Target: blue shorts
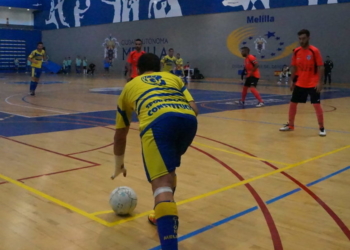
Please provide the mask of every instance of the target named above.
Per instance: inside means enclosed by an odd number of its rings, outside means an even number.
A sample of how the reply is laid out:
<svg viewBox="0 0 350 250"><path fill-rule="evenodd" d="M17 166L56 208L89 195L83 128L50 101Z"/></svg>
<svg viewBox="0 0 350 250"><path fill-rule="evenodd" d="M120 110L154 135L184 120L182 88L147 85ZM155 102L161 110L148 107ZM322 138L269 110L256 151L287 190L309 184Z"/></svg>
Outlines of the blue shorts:
<svg viewBox="0 0 350 250"><path fill-rule="evenodd" d="M147 130L141 133L142 150L144 166L147 178L149 182L153 181L155 179L175 171L177 167L180 167L181 161L181 157L187 150L187 149L191 144L196 134L197 128L197 120L195 116L182 114L179 116L175 115L168 116L155 123Z"/></svg>
<svg viewBox="0 0 350 250"><path fill-rule="evenodd" d="M184 74L182 70L176 70L175 73L176 76L184 76Z"/></svg>
<svg viewBox="0 0 350 250"><path fill-rule="evenodd" d="M32 77L39 78L40 78L40 77L42 73L42 69L40 68L36 68L32 67Z"/></svg>

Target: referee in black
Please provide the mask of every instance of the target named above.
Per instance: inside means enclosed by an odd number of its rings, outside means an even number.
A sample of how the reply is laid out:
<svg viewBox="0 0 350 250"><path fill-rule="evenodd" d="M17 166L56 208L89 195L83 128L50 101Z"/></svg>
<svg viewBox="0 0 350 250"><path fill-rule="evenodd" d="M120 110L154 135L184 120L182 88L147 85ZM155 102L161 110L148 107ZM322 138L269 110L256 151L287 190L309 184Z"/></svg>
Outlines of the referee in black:
<svg viewBox="0 0 350 250"><path fill-rule="evenodd" d="M326 58L326 61L324 63L324 69L325 67L324 75L325 73L324 80L324 84L327 84L327 78L329 82L329 86L331 83L331 72L334 66L333 62L332 61L328 55Z"/></svg>

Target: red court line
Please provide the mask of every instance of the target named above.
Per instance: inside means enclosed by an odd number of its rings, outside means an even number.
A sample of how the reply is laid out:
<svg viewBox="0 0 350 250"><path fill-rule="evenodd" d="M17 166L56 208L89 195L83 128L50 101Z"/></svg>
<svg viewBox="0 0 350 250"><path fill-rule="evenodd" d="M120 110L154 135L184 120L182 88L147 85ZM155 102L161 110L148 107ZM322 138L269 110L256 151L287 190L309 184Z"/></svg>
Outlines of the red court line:
<svg viewBox="0 0 350 250"><path fill-rule="evenodd" d="M95 165L88 166L77 168L65 170L49 173L35 176L27 177L19 179L16 180L21 181L31 179L38 178L40 177L53 175L63 173L79 170L84 169L90 168L98 166L100 166L100 164L93 164Z"/></svg>
<svg viewBox="0 0 350 250"><path fill-rule="evenodd" d="M104 122L92 121L80 119L76 119L67 117L55 117L53 118L63 119L71 121L85 122L81 124L87 125L100 126L104 126L108 125L110 126L113 124L109 124Z"/></svg>
<svg viewBox="0 0 350 250"><path fill-rule="evenodd" d="M262 211L270 231L274 246L274 250L282 250L283 248L282 244L277 228L271 215L266 205L258 194L255 190L250 184L246 184L247 189L249 190L254 198L257 202L259 206ZM226 164L215 157L206 152L195 147L193 148L205 154L218 162L227 169L231 172L240 180L245 180L241 175ZM75 159L81 160L87 162L87 161L77 158L71 156L72 154L76 154L96 150L98 149L94 149L81 152L74 153L67 155L63 155L63 154L41 148L4 137L3 138L29 146L33 147L53 153ZM91 167L98 166L98 164L94 163L95 165L91 166L74 169L61 171L47 174L23 178L18 180L25 180L29 179L38 178L44 176L68 172ZM86 122L97 125L97 123L105 125L109 125L111 124L106 124L99 122L92 122L78 119L74 119L63 117L59 117L68 120L72 120L76 121L78 120ZM116 129L107 127L103 127L107 129L114 130ZM133 130L138 130L134 129L130 128ZM107 146L103 146L102 148ZM111 145L114 143L110 144Z"/></svg>
<svg viewBox="0 0 350 250"><path fill-rule="evenodd" d="M281 174L282 174L291 180L295 183L313 198L330 216L340 228L348 239L350 240L350 231L349 229L336 213L320 198L312 191L309 188L293 177L285 172L281 172ZM198 137L212 141L226 146L246 154L250 156L256 157L256 156L238 148L228 144L203 136L197 135ZM276 169L280 169L279 168L268 162L264 161L261 161L265 164L276 170Z"/></svg>
<svg viewBox="0 0 350 250"><path fill-rule="evenodd" d="M114 145L114 143L110 143L110 144L102 146L101 147L92 149L79 152L68 154L66 155L69 156L79 154L80 154L93 151L101 149Z"/></svg>
<svg viewBox="0 0 350 250"><path fill-rule="evenodd" d="M7 140L24 145L30 147L34 148L64 157L69 158L83 162L91 164L92 165L77 168L54 172L45 174L28 177L18 179L18 181L19 181L36 178L44 176L52 175L62 173L79 170L82 169L89 168L93 167L100 166L100 164L82 159L75 157L67 155L57 152L53 151L43 148L26 143L10 138L6 137L0 135L0 138ZM8 183L6 182L1 182L0 185L3 184Z"/></svg>
<svg viewBox="0 0 350 250"><path fill-rule="evenodd" d="M40 147L36 146L26 143L10 138L0 135L0 138L14 142L30 147L38 149L44 151L49 152L53 154L59 155L65 157L66 157L80 161L91 164L98 164L90 161L89 161L78 158L53 151Z"/></svg>
<svg viewBox="0 0 350 250"><path fill-rule="evenodd" d="M255 199L265 218L268 227L270 232L274 247L275 250L283 250L283 247L281 239L279 233L272 216L267 206L260 196L252 186L249 183L245 184L245 185L252 195L254 199ZM233 174L241 181L245 180L241 175L225 163L220 160L214 156L194 146L191 146L191 148L195 149L200 152L206 155L219 163Z"/></svg>

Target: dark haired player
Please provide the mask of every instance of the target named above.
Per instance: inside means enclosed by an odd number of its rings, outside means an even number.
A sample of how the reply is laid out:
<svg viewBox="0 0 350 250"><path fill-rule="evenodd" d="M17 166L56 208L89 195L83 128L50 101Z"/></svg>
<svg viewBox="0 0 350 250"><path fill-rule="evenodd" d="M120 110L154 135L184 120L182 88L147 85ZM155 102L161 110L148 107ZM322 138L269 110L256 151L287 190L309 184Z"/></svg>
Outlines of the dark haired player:
<svg viewBox="0 0 350 250"><path fill-rule="evenodd" d="M320 104L320 93L322 89L322 85L321 80L324 73L324 65L320 51L309 43L310 39L310 32L305 29L298 32L300 46L294 50L292 60L292 67L291 69L292 75L291 79L295 79L296 83L290 82L290 88L293 92L290 104L289 113L289 122L284 127L280 128L280 131L294 131L294 124L298 103L306 103L308 96L310 96L311 102L315 110L319 126L319 136L326 136L326 132L324 126L323 110ZM295 78L297 72L298 77Z"/></svg>
<svg viewBox="0 0 350 250"><path fill-rule="evenodd" d="M142 44L143 44L141 39L136 39L135 42L135 50L130 53L127 60L128 64L128 75L127 80L129 81L138 76L137 65L139 59L142 55L146 53L145 51L142 51Z"/></svg>
<svg viewBox="0 0 350 250"><path fill-rule="evenodd" d="M178 228L178 217L177 206L173 199L176 186L176 168L180 166L181 158L193 140L197 130L197 117L198 110L191 95L180 78L168 72L160 72L160 60L155 54L143 54L138 61L138 68L140 75L128 83L123 90L118 100L116 130L114 140L115 170L112 179L122 173L126 177L126 169L124 165L124 157L126 145L126 140L130 125L133 111L138 116L144 166L147 178L152 187L155 205L155 213L149 216L149 220L152 224L156 224L162 249L171 250L178 250L177 234Z"/></svg>
<svg viewBox="0 0 350 250"><path fill-rule="evenodd" d="M42 65L43 61L46 61L46 54L42 42L37 43L37 49L31 52L32 53L28 56L28 60L29 62L30 60L32 69L31 74L32 80L30 84L30 94L31 96L35 96L35 91L39 82L40 77L42 73Z"/></svg>
<svg viewBox="0 0 350 250"><path fill-rule="evenodd" d="M235 102L242 105L246 104L245 103L245 99L247 95L248 89L249 89L258 101L258 103L255 107L262 107L265 105L259 93L256 88L260 77L259 66L258 62L255 56L251 55L250 53L250 49L247 47L242 47L241 49L241 53L242 55L245 59L244 63L244 67L246 71L246 79L242 92L242 96L241 100Z"/></svg>

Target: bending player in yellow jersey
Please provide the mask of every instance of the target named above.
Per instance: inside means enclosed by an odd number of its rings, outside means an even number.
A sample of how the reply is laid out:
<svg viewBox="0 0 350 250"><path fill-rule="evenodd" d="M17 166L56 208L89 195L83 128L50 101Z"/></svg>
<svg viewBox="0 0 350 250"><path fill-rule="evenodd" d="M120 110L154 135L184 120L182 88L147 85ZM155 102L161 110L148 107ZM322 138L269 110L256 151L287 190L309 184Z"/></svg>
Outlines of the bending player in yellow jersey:
<svg viewBox="0 0 350 250"><path fill-rule="evenodd" d="M30 84L30 94L31 96L35 96L35 91L39 81L42 71L42 65L43 61L46 61L46 54L44 49L43 51L43 43L41 42L40 41L37 45L37 49L33 51L32 52L28 57L28 59L31 63L32 71L32 80Z"/></svg>
<svg viewBox="0 0 350 250"><path fill-rule="evenodd" d="M176 184L176 168L180 167L181 157L186 151L192 142L197 130L197 119L198 109L191 95L180 78L170 73L160 72L160 60L155 54L144 54L139 58L138 67L140 75L127 84L121 94L118 101L116 128L114 140L115 171L111 178L113 179L122 173L126 177L126 169L124 165L124 159L126 140L130 125L132 112L137 114L140 124L140 129L144 166L148 180L151 184L155 201L155 214L149 216L149 221L157 226L161 245L163 250L178 250L178 244L177 238L178 220L177 206L174 200L174 195Z"/></svg>
<svg viewBox="0 0 350 250"><path fill-rule="evenodd" d="M161 60L163 68L162 72L168 72L173 73L173 69L176 63L176 57L174 57L174 49L170 48L167 55Z"/></svg>

